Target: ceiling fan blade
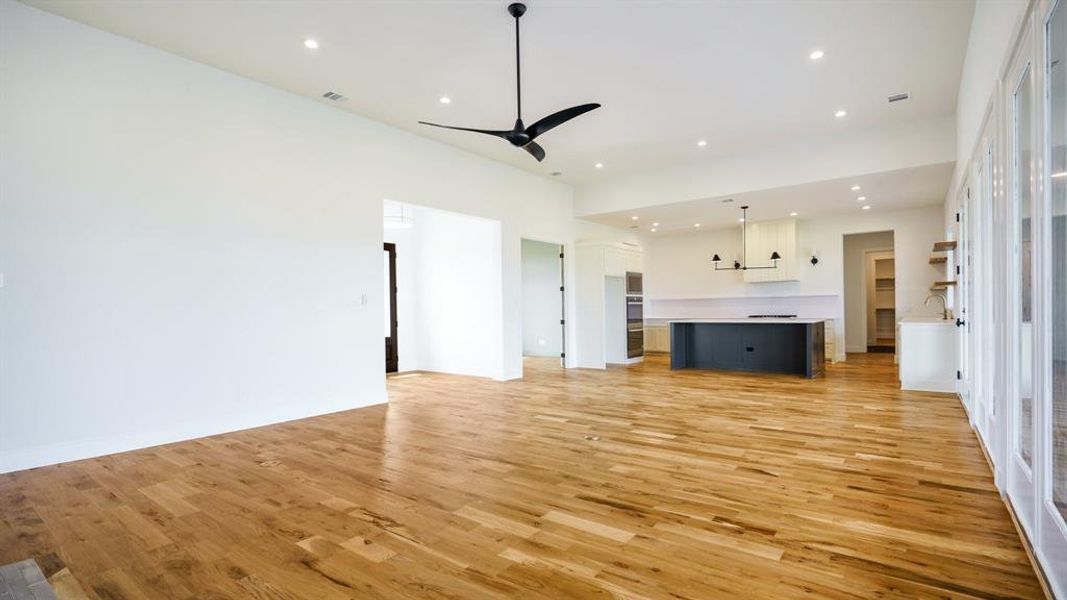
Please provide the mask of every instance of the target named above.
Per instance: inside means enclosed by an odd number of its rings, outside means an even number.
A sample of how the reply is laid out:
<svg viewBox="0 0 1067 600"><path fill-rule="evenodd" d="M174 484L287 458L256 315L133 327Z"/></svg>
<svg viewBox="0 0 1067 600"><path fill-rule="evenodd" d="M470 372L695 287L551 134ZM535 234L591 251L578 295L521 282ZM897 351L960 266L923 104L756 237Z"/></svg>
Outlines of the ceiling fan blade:
<svg viewBox="0 0 1067 600"><path fill-rule="evenodd" d="M429 122L419 121L418 123L435 127L456 130L480 133L494 136L506 139L507 135L512 133L511 131L493 130L487 130L444 125Z"/></svg>
<svg viewBox="0 0 1067 600"><path fill-rule="evenodd" d="M526 128L526 132L529 136L531 140L563 123L592 110L600 107L601 105L597 103L590 103L569 108L562 110L541 119Z"/></svg>
<svg viewBox="0 0 1067 600"><path fill-rule="evenodd" d="M546 155L544 149L539 145L535 142L531 141L528 143L521 147L528 152L540 162L543 161Z"/></svg>

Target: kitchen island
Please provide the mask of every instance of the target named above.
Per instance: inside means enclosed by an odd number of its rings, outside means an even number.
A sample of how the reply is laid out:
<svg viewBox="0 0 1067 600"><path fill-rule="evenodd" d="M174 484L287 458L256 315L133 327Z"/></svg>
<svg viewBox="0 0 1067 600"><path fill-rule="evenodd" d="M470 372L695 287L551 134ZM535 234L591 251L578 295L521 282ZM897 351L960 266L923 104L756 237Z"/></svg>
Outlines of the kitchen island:
<svg viewBox="0 0 1067 600"><path fill-rule="evenodd" d="M824 319L784 318L738 318L734 319L709 319L673 320L669 322L671 338L671 369L715 369L798 374L810 378L823 373L825 361L824 336Z"/></svg>

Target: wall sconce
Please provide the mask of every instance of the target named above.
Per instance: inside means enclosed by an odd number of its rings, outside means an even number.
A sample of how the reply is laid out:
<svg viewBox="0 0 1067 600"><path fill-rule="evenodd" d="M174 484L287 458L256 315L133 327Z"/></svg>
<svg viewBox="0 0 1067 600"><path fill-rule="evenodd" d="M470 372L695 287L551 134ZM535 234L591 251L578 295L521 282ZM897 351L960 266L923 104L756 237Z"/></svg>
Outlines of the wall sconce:
<svg viewBox="0 0 1067 600"><path fill-rule="evenodd" d="M819 261L817 254L817 250L813 247L812 249L811 247L811 257L810 261L813 266L817 265Z"/></svg>

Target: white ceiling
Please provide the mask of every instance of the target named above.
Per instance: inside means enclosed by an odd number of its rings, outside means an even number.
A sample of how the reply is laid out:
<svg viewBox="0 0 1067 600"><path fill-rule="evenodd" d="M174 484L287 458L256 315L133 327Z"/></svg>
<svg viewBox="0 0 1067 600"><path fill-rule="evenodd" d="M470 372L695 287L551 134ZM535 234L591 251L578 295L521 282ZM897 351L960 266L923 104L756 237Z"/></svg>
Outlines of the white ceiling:
<svg viewBox="0 0 1067 600"><path fill-rule="evenodd" d="M742 214L740 206L749 205L748 218L750 222L789 218L794 211L800 219L851 212L860 213L863 205L869 205L872 215L882 211L943 204L955 164L949 162L854 177L744 193L721 198L710 198L584 217L588 220L622 228L636 228L642 233L657 235L695 231L694 223L700 223L700 231L735 226ZM657 233L650 233L651 225L658 222ZM850 190L855 185L861 186L859 191ZM723 202L731 197L734 202ZM859 202L859 196L867 199Z"/></svg>
<svg viewBox="0 0 1067 600"><path fill-rule="evenodd" d="M953 113L973 7L972 0L793 0L686 2L535 0L523 21L524 118L527 123L574 104L596 101L605 106L545 135L540 141L549 155L542 164L500 139L418 126L418 119L497 130L510 127L514 119L513 25L502 1L324 1L281 2L153 0L26 0L28 4L317 100L327 90L343 93L349 100L331 104L543 175L562 170L561 179L576 184L621 173L652 169L684 161L739 154L784 141ZM910 101L888 105L887 95L907 91L913 95ZM814 48L826 51L821 62L807 59ZM318 51L304 48L305 37L319 41ZM842 120L832 114L841 107L850 113ZM437 102L442 94L452 97L450 106Z"/></svg>

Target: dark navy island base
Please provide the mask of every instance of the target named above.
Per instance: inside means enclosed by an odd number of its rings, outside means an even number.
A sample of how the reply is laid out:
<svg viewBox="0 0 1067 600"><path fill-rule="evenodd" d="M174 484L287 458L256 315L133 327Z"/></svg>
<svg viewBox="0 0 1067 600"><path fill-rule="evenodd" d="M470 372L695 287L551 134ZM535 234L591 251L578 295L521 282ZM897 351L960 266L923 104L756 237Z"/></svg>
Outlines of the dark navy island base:
<svg viewBox="0 0 1067 600"><path fill-rule="evenodd" d="M671 321L671 369L715 369L798 374L811 379L823 372L825 359L824 324L823 320L763 320L725 319L701 321Z"/></svg>

